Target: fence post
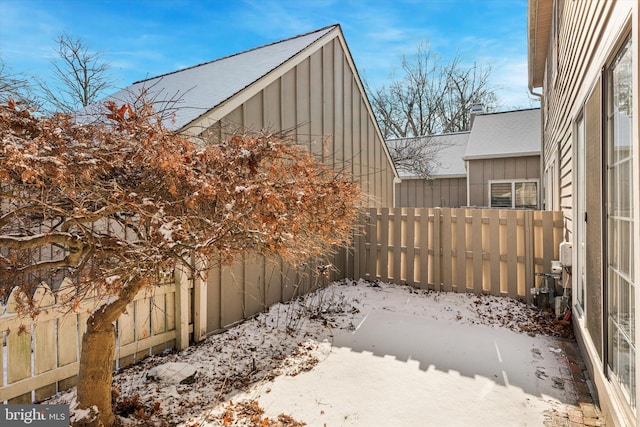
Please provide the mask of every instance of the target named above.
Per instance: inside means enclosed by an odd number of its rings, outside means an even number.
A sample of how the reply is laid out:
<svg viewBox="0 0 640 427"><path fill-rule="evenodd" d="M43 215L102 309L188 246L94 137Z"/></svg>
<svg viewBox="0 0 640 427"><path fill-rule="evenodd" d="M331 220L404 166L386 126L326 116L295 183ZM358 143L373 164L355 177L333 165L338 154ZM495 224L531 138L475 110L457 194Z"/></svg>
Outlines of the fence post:
<svg viewBox="0 0 640 427"><path fill-rule="evenodd" d="M175 284L176 288L175 299L175 311L176 333L176 350L183 350L189 346L189 282L188 273L184 266L178 266L174 271Z"/></svg>
<svg viewBox="0 0 640 427"><path fill-rule="evenodd" d="M194 342L201 342L205 337L207 329L207 286L206 273L207 269L205 260L199 258L195 259L191 258L195 268L193 282L194 289L193 300L193 318Z"/></svg>

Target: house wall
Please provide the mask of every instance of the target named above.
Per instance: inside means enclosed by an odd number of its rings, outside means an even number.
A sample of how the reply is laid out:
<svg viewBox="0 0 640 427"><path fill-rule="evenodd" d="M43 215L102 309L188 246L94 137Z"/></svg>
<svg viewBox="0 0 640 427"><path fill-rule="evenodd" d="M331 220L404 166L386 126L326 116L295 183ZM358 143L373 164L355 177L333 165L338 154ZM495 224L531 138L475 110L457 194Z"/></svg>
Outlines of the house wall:
<svg viewBox="0 0 640 427"><path fill-rule="evenodd" d="M204 134L210 139L221 140L232 134L264 130L275 132L287 132L297 143L307 146L316 157L334 169L349 172L360 184L369 207L392 207L393 200L394 169L362 87L343 39L338 35L311 48L278 69L263 78L228 102L238 102L230 107L227 102L194 125L193 129L207 129ZM257 313L275 302L288 300L318 286L323 279L331 280L344 277L347 266L347 251L340 249L337 254L328 256L326 261L335 268L328 277L318 276L315 264L306 262L302 265L287 265L282 261L248 253L230 266L211 266L207 279L203 309L206 313L206 334L216 332Z"/></svg>
<svg viewBox="0 0 640 427"><path fill-rule="evenodd" d="M395 207L412 207L423 208L444 207L457 208L467 205L466 182L466 178L462 177L455 177L451 178L419 179L404 179L400 182L395 184L396 199L395 203Z"/></svg>
<svg viewBox="0 0 640 427"><path fill-rule="evenodd" d="M607 220L603 213L602 182L606 175L603 165L603 137L606 133L606 119L603 109L606 105L606 83L602 79L602 71L619 47L619 43L630 33L632 37L634 65L633 88L634 110L634 145L638 146L638 46L639 42L638 5L636 1L581 2L555 1L543 86L543 160L545 168L558 167L558 178L550 192L559 194L559 203L565 217L565 239L573 243L572 275L568 279L573 291L574 325L603 410L607 417L607 425L624 426L640 425L637 414L626 402L606 371L607 346L606 309L607 294L604 273L603 253L606 249L606 234ZM584 181L578 181L577 124L584 117ZM634 239L635 263L639 266L637 176L635 176L635 222ZM579 210L581 197L584 202L584 211ZM638 268L633 282L638 283ZM636 157L634 165L637 174L638 161ZM639 307L637 291L635 307ZM640 314L636 308L635 319ZM638 382L638 372L634 381Z"/></svg>
<svg viewBox="0 0 640 427"><path fill-rule="evenodd" d="M347 170L361 183L361 189L368 197L368 206L392 206L394 171L390 160L357 76L353 74L349 56L345 53L341 41L336 37L324 45L224 117L212 127L220 138L239 130L258 131L265 129L276 131L290 130L297 142L308 146L317 157L337 170Z"/></svg>
<svg viewBox="0 0 640 427"><path fill-rule="evenodd" d="M540 179L540 156L525 156L519 157L480 159L467 161L468 193L469 195L468 206L477 206L482 207L489 206L489 181L501 179Z"/></svg>

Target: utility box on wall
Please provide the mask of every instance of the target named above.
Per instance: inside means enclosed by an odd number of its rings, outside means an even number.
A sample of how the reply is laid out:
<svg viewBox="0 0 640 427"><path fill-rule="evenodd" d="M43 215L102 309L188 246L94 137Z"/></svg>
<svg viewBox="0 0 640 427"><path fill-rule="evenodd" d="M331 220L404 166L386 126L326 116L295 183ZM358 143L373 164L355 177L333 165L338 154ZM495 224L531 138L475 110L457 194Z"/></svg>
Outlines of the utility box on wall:
<svg viewBox="0 0 640 427"><path fill-rule="evenodd" d="M572 267L572 242L564 242L560 243L559 249L560 255L559 253L560 262L563 267Z"/></svg>

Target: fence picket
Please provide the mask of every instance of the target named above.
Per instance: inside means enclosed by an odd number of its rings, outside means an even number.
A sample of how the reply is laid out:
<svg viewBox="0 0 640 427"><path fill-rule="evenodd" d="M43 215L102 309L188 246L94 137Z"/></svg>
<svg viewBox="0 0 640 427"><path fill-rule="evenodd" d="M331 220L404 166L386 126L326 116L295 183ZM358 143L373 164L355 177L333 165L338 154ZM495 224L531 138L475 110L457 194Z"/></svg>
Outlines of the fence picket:
<svg viewBox="0 0 640 427"><path fill-rule="evenodd" d="M411 208L406 208L406 226L404 230L405 234L404 239L406 250L406 283L412 287L415 283L415 275L414 271L415 263L415 209Z"/></svg>
<svg viewBox="0 0 640 427"><path fill-rule="evenodd" d="M442 279L440 284L435 288L439 291L442 288L452 289L453 280L452 279L453 266L452 247L452 222L451 209L440 209L439 211L442 217L441 236L442 253L441 266L442 264L441 271Z"/></svg>
<svg viewBox="0 0 640 427"><path fill-rule="evenodd" d="M417 287L431 287L446 291L488 293L525 299L529 298L529 287L533 286L533 270L548 270L550 257L557 257L557 247L562 237L562 212L543 212L489 209L441 208L408 209L395 208L391 211L387 209L370 209L370 221L376 220L375 233L379 241L372 237L367 251L360 251L356 244L351 255L356 263L366 257L369 266L367 277L378 277L382 280L400 284L412 284ZM368 259L376 254L377 260ZM380 250L371 250L376 245Z"/></svg>
<svg viewBox="0 0 640 427"><path fill-rule="evenodd" d="M38 375L56 368L56 359L50 355L55 354L56 347L55 338L55 319L46 319L48 320L39 321L34 324L34 374ZM34 294L34 301L42 310L46 310L55 304L55 296L47 284L41 283L37 288ZM56 385L55 384L48 384L35 390L35 399L38 401L46 398L56 393Z"/></svg>
<svg viewBox="0 0 640 427"><path fill-rule="evenodd" d="M441 238L442 234L441 229L441 209L434 209L430 212L433 212L433 242L432 246L433 254L433 282L435 289L440 290L442 281L441 278L441 264L442 260L441 253L442 249Z"/></svg>
<svg viewBox="0 0 640 427"><path fill-rule="evenodd" d="M506 229L507 245L507 251L506 255L507 261L507 292L509 297L517 299L518 293L517 258L517 218L516 211L507 211L506 219L507 219Z"/></svg>
<svg viewBox="0 0 640 427"><path fill-rule="evenodd" d="M542 267L548 271L550 269L552 260L558 259L556 253L556 249L559 243L554 240L554 229L553 225L554 219L554 212L549 212L541 211L542 220L543 246L542 244L543 258L543 262Z"/></svg>
<svg viewBox="0 0 640 427"><path fill-rule="evenodd" d="M489 253L490 275L489 273L490 281L490 293L493 295L501 295L500 252L500 224L499 211L494 209L488 211L489 223L489 236L490 242L489 241L490 248Z"/></svg>
<svg viewBox="0 0 640 427"><path fill-rule="evenodd" d="M402 243L401 239L402 235L402 208L393 208L393 239L392 243L393 247L393 282L396 284L402 284L402 279L401 275L402 267Z"/></svg>
<svg viewBox="0 0 640 427"><path fill-rule="evenodd" d="M377 261L379 258L379 252L378 231L377 227L378 223L376 210L372 209L370 213L372 219L369 223L369 228L367 231L367 239L369 243L369 256L367 257L366 270L366 274L374 281L377 277Z"/></svg>
<svg viewBox="0 0 640 427"><path fill-rule="evenodd" d="M535 259L534 236L533 211L525 211L524 216L525 220L524 225L524 244L525 250L524 257L525 255L524 270L524 288L519 290L519 294L525 296L527 302L530 303L532 298L530 292L527 291L534 286L534 273L535 269L534 267Z"/></svg>
<svg viewBox="0 0 640 427"><path fill-rule="evenodd" d="M456 273L457 277L456 284L456 292L466 292L467 284L466 269L467 271L466 262L466 210L462 208L455 209L456 215ZM452 289L444 288L445 291L451 291Z"/></svg>
<svg viewBox="0 0 640 427"><path fill-rule="evenodd" d="M420 276L420 287L424 289L429 288L429 272L428 265L429 255L428 251L429 233L429 213L431 210L420 210L419 237L419 254Z"/></svg>
<svg viewBox="0 0 640 427"><path fill-rule="evenodd" d="M472 253L473 283L473 289L476 294L481 294L483 291L483 255L482 210L474 209L471 213L472 223L471 227L478 231L470 234L467 239L472 240L471 244L473 255Z"/></svg>
<svg viewBox="0 0 640 427"><path fill-rule="evenodd" d="M0 335L5 337L5 347L0 347L6 354L6 360L0 352L0 372L6 369L6 381L0 381L0 402L19 403L24 404L44 400L59 391L65 390L77 384L77 377L82 336L86 328L86 321L97 305L107 300L96 298L94 292L72 310L68 308L75 295L76 287L67 278L54 293L46 283L39 284L33 295L33 300L40 312L36 319L20 317L19 306L25 296L17 287L12 290L6 304L4 314L0 315ZM118 346L116 356L121 366L147 355L152 351L158 352L167 347L167 343L175 343L175 284L155 287L153 298L163 303L150 307L152 295L140 294L118 320ZM152 309L153 311L153 323L149 323Z"/></svg>
<svg viewBox="0 0 640 427"><path fill-rule="evenodd" d="M380 211L380 258L380 279L383 281L389 281L389 209L387 208L382 208Z"/></svg>
<svg viewBox="0 0 640 427"><path fill-rule="evenodd" d="M10 385L31 377L31 360L32 338L31 329L32 323L28 321L22 325L20 329L9 330L6 337L7 357L7 384ZM10 314L17 313L22 299L25 297L23 292L18 288L14 288L10 294L7 303L5 313ZM31 403L31 393L17 396L9 400L9 403Z"/></svg>

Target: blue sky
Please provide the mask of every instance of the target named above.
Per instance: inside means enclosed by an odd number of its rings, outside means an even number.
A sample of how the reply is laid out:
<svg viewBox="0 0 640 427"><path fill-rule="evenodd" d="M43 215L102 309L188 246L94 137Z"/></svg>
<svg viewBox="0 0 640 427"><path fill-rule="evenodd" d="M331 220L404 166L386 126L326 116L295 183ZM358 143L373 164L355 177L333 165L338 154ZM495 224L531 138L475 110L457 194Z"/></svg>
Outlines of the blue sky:
<svg viewBox="0 0 640 427"><path fill-rule="evenodd" d="M136 0L118 1L96 0L0 0L0 57L12 71L48 78L54 53L54 39L63 31L81 38L90 49L100 51L110 64L116 88L126 87L135 81L211 60L337 23L341 26L359 72L374 87L386 84L391 73L400 69L403 55L410 57L421 43L428 42L432 51L447 59L457 53L463 62L490 65L492 69L492 86L496 89L503 109L532 107L527 87L526 0L198 0Z"/></svg>

